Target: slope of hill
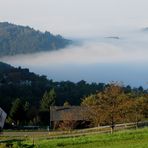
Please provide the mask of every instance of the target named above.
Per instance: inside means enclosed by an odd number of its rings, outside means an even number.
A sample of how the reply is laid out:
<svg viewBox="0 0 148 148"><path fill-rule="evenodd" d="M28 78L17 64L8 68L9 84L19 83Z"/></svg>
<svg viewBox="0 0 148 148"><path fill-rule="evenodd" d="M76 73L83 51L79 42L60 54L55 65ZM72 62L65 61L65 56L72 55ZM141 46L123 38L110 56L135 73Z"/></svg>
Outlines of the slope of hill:
<svg viewBox="0 0 148 148"><path fill-rule="evenodd" d="M84 81L81 81L77 83L69 82L71 81L53 82L52 80L48 80L45 76L40 76L36 74L29 71L29 69L19 67L17 68L7 64L0 62L0 104L3 109L8 112L11 106L13 101L17 98L21 98L24 102L27 101L36 106L37 108L40 103L40 100L42 97L45 91L49 91L50 89L54 88L57 96L56 99L56 105L64 105L62 104L66 101L73 105L77 105L80 104L81 100L83 97L96 92L96 90L102 90L106 84L102 83L97 84L95 83L89 84Z"/></svg>
<svg viewBox="0 0 148 148"><path fill-rule="evenodd" d="M7 64L0 62L0 105L7 113L9 112L13 102L16 98L20 98L25 104L26 101L29 102L32 107L38 108L43 95L44 95L45 91L50 91L48 90L54 89L56 94L55 105L57 106L61 106L67 101L72 105L80 105L81 102L84 97L97 92L103 91L108 84L100 83L92 83L90 84L83 80L80 81L76 83L68 81L55 82L55 81L47 79L46 76L41 76L29 71L29 69L19 67L17 68ZM141 87L133 89L129 86L122 87L126 93L130 93L132 92L137 95L139 94L143 94L143 93L147 94L147 90L145 90Z"/></svg>
<svg viewBox="0 0 148 148"><path fill-rule="evenodd" d="M16 68L4 63L0 62L0 104L2 108L6 111L10 108L11 104L15 98L19 98L27 100L32 103L36 104L47 88L49 83L45 76L40 76L36 74L29 71L29 69L20 67Z"/></svg>
<svg viewBox="0 0 148 148"><path fill-rule="evenodd" d="M8 69L12 69L13 67L11 65L1 62L0 63L0 73L1 73L8 70Z"/></svg>
<svg viewBox="0 0 148 148"><path fill-rule="evenodd" d="M72 43L70 42L72 41L63 38L62 36L58 35L54 35L49 32L45 32L45 33L38 31L34 30L34 29L27 26L27 27L22 26L18 25L11 24L7 22L3 22L1 23L0 24L0 56L12 55L19 54L32 53L42 51L49 51L58 49L63 48Z"/></svg>

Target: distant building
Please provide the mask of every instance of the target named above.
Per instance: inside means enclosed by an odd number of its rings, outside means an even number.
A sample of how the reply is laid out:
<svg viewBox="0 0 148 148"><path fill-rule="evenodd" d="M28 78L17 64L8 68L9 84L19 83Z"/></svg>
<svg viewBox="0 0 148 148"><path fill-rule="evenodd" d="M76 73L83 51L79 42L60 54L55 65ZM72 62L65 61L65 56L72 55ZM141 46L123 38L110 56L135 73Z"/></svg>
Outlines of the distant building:
<svg viewBox="0 0 148 148"><path fill-rule="evenodd" d="M76 121L82 121L87 120L86 115L86 111L88 111L88 107L76 106L51 106L50 109L50 122L52 127L55 124L53 123L58 123L58 122L71 120Z"/></svg>

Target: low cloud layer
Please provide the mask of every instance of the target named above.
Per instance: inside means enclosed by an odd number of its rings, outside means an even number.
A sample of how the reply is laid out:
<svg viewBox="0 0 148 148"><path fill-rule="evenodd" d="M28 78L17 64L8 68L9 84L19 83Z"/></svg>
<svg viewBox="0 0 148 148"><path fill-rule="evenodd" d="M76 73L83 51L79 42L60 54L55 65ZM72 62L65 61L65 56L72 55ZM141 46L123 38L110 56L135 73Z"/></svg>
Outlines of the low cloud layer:
<svg viewBox="0 0 148 148"><path fill-rule="evenodd" d="M62 49L57 51L49 52L43 52L35 54L25 55L20 55L11 57L7 57L1 58L2 61L10 63L14 65L21 65L44 66L52 66L69 64L82 65L94 64L107 63L111 64L122 63L144 63L148 63L148 52L147 48L148 46L139 46L136 42L133 42L133 46L127 42L121 39L122 40L108 39L103 39L108 41L104 42L105 41L99 41L83 43L83 45L77 46L73 46L69 47L66 49Z"/></svg>
<svg viewBox="0 0 148 148"><path fill-rule="evenodd" d="M43 52L34 54L13 56L14 57L5 57L0 59L2 61L10 64L16 66L20 66L29 68L32 71L37 73L46 75L56 81L67 80L75 81L76 82L83 79L89 82L108 82L113 80L116 81L121 81L125 83L125 84L129 84L133 86L139 86L141 85L147 88L148 72L146 68L148 63L148 36L147 32L142 33L127 34L126 36L119 36L119 38L116 38L109 36L109 38L105 37L93 38L83 41L83 44L75 46L68 47L67 49L62 49L57 51L49 52Z"/></svg>

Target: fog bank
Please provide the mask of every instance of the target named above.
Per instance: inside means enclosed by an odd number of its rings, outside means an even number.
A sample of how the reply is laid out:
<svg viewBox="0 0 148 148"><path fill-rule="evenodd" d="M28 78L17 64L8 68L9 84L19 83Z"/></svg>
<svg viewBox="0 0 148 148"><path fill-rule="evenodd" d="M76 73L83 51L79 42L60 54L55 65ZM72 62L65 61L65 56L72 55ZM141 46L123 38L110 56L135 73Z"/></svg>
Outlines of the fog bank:
<svg viewBox="0 0 148 148"><path fill-rule="evenodd" d="M57 51L36 53L37 54L20 55L9 57L4 57L0 59L0 60L13 65L16 66L28 67L32 71L41 74L47 75L48 77L58 81L65 80L78 81L83 79L89 82L108 82L113 80L116 81L122 81L126 84L129 84L133 86L137 86L141 85L147 87L148 74L148 70L146 69L148 62L148 46L147 44L148 40L148 36L147 32L137 31L137 32L124 35L120 35L118 38L113 36L93 38L85 40L79 45L75 46L71 46L65 49L62 49Z"/></svg>

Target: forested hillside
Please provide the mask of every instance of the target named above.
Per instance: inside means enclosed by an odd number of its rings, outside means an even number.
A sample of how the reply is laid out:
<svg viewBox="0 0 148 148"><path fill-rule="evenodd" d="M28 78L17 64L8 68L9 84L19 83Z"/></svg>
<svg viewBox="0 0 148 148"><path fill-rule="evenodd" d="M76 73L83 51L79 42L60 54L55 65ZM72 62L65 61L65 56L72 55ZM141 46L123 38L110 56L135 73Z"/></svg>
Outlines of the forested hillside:
<svg viewBox="0 0 148 148"><path fill-rule="evenodd" d="M106 84L102 83L97 84L95 83L89 84L84 81L83 80L77 83L69 82L71 81L56 82L47 79L46 76L40 76L36 74L29 71L29 69L24 69L20 67L16 68L4 63L0 62L0 105L4 110L9 111L11 107L13 101L17 98L19 98L24 102L28 101L31 105L36 107L37 108L39 107L41 98L45 92L45 91L49 91L53 88L56 94L55 106L56 105L63 105L65 101L68 101L70 104L75 105L79 105L81 101L81 98L90 94L96 92L96 90L103 90Z"/></svg>
<svg viewBox="0 0 148 148"><path fill-rule="evenodd" d="M27 27L22 26L18 25L11 24L6 22L2 22L4 23L0 23L0 56L11 55L19 54L32 53L42 51L49 51L58 49L63 48L72 43L71 41L63 38L62 36L58 35L54 35L49 32L46 31L45 33L38 31L34 30L34 29L27 26Z"/></svg>
<svg viewBox="0 0 148 148"><path fill-rule="evenodd" d="M51 105L63 105L65 102L71 105L81 105L82 100L86 98L92 94L102 92L111 84L97 83L92 83L90 84L83 80L79 82L75 83L69 81L55 82L46 78L46 76L40 76L36 74L29 71L29 69L20 67L16 68L4 63L0 62L0 106L8 113L8 117L16 121L29 123L35 124L39 123L38 117L40 116L40 118L46 117L46 119L41 119L42 122L47 122L47 120L49 113L49 109ZM141 87L137 88L132 88L129 86L122 86L123 91L126 95L130 95L132 98L139 97L144 96L142 95L147 95L147 90L145 90ZM26 115L22 119L22 114ZM16 115L19 113L21 115Z"/></svg>

